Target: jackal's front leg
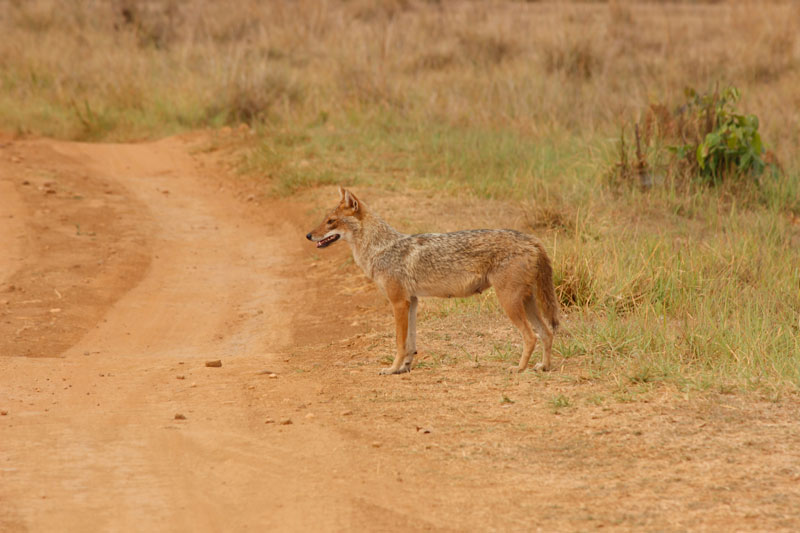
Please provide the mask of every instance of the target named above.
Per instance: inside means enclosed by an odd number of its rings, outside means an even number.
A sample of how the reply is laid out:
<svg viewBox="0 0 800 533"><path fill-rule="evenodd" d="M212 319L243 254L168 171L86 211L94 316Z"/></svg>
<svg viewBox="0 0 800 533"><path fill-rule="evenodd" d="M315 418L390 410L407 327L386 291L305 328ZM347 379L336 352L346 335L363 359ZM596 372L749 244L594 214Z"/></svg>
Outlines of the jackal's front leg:
<svg viewBox="0 0 800 533"><path fill-rule="evenodd" d="M391 367L381 370L380 374L384 375L408 372L411 366L403 364L407 355L407 338L409 330L409 312L411 305L410 301L404 299L392 301L396 328L396 339L397 349L395 358Z"/></svg>
<svg viewBox="0 0 800 533"><path fill-rule="evenodd" d="M410 300L410 304L408 312L408 329L406 345L406 356L404 360L403 366L406 367L406 371L410 371L414 357L417 353L416 342L416 315L418 302L418 298L416 296L412 296Z"/></svg>

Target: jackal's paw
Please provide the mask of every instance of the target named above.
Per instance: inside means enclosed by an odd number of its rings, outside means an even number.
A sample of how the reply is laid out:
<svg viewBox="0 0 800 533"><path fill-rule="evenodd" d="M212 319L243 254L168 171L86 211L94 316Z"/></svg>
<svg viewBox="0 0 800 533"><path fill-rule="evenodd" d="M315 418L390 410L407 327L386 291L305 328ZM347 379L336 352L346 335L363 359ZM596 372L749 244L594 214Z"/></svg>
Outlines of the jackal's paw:
<svg viewBox="0 0 800 533"><path fill-rule="evenodd" d="M387 368L380 370L379 375L387 375L400 374L410 372L410 366L404 365L397 369Z"/></svg>
<svg viewBox="0 0 800 533"><path fill-rule="evenodd" d="M550 366L545 366L544 363L539 362L541 363L537 363L534 367L534 371L541 372L545 372L550 370Z"/></svg>
<svg viewBox="0 0 800 533"><path fill-rule="evenodd" d="M507 368L508 372L512 374L519 373L523 372L525 368L521 369L516 365L514 365Z"/></svg>

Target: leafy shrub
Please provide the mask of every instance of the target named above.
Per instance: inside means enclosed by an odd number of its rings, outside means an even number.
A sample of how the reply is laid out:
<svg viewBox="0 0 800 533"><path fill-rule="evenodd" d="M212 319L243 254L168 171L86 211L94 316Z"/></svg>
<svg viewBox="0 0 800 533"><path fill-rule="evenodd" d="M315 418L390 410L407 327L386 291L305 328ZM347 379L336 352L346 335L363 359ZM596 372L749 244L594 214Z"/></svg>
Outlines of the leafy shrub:
<svg viewBox="0 0 800 533"><path fill-rule="evenodd" d="M693 115L698 122L708 124L707 131L696 147L692 143L670 148L680 154L695 155L700 177L705 181L716 183L722 180L725 176L738 175L760 176L766 166L763 158L764 148L758 129L759 121L755 115L744 115L736 112L735 105L741 95L734 86L724 90L721 94L699 95L692 89L685 90L688 100L688 115Z"/></svg>
<svg viewBox="0 0 800 533"><path fill-rule="evenodd" d="M690 178L715 186L727 179L753 178L758 179L769 165L776 167L773 155L765 151L759 131L759 121L756 115L739 113L736 108L741 93L734 86L721 91L701 95L691 88L685 90L686 102L671 113L663 104L651 104L640 121L634 124L635 141L630 148L626 143L624 128L621 135L619 159L611 173L612 181L629 182L637 178L644 188L648 188L660 180Z"/></svg>

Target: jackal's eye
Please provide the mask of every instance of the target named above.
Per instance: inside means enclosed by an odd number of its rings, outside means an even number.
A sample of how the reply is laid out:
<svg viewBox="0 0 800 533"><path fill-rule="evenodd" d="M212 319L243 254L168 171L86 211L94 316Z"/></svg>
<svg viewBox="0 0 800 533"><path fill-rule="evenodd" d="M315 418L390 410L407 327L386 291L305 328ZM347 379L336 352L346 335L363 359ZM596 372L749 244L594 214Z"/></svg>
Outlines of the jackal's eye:
<svg viewBox="0 0 800 533"><path fill-rule="evenodd" d="M326 222L326 224L330 225L334 223L334 219L328 219Z"/></svg>

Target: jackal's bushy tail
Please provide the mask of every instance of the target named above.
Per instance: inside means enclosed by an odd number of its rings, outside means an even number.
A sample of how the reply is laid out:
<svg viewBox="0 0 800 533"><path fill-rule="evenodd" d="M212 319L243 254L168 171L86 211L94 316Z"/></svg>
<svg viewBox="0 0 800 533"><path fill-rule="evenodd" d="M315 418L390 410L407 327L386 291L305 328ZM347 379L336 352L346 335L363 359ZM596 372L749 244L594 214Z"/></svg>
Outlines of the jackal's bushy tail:
<svg viewBox="0 0 800 533"><path fill-rule="evenodd" d="M560 322L560 311L558 301L556 297L553 281L553 270L549 258L544 250L540 248L537 260L536 277L534 281L536 293L536 299L540 306L544 319L549 320L554 333L558 327Z"/></svg>

